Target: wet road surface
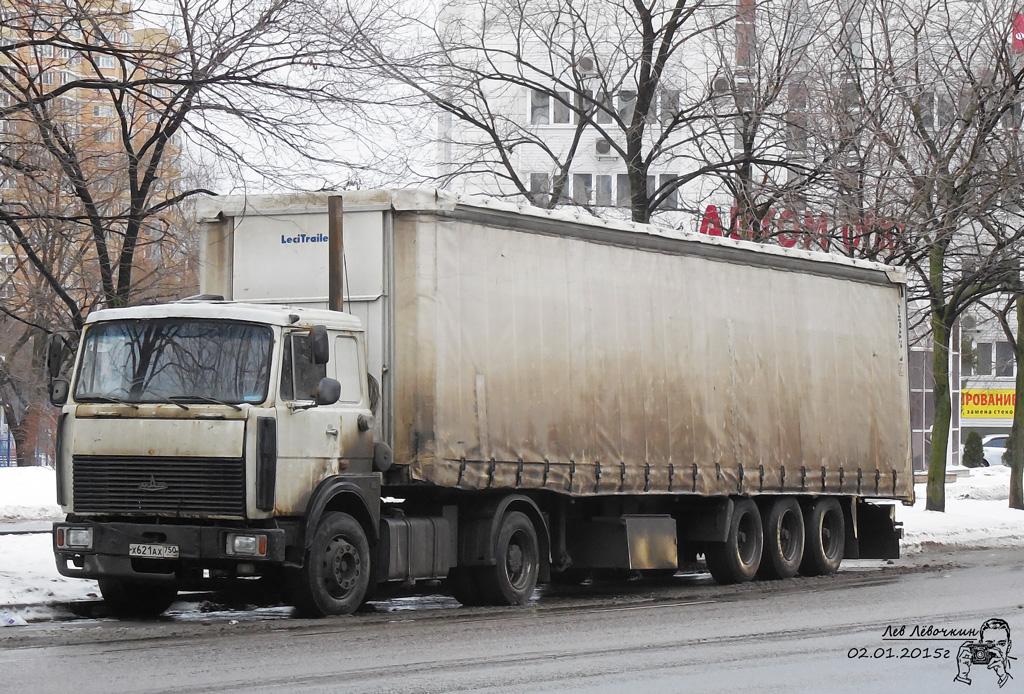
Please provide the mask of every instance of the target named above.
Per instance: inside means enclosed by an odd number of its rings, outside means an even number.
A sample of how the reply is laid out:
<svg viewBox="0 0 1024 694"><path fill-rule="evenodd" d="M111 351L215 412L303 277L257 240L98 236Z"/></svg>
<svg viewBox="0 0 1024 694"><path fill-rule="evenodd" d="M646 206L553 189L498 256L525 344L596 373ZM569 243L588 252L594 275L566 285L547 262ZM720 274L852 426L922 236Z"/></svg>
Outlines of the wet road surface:
<svg viewBox="0 0 1024 694"><path fill-rule="evenodd" d="M1000 691L993 671L974 664L970 686L955 682L957 650L964 639L892 640L893 628L905 624L905 636L941 629L975 629L992 616L1008 620L1013 634L1024 643L1024 559L1017 550L934 555L887 566L880 562L851 562L838 576L720 587L703 575L682 575L663 581L588 585L574 590L547 590L526 608L462 608L444 596L407 597L375 604L377 609L348 618L300 620L283 607L231 610L210 602L208 612L186 606L160 621L126 623L103 619L86 619L0 631L0 691L75 694L211 692L367 693L516 692L857 692L919 690L931 693ZM1024 687L1024 667L1010 662L1013 678L1001 692Z"/></svg>

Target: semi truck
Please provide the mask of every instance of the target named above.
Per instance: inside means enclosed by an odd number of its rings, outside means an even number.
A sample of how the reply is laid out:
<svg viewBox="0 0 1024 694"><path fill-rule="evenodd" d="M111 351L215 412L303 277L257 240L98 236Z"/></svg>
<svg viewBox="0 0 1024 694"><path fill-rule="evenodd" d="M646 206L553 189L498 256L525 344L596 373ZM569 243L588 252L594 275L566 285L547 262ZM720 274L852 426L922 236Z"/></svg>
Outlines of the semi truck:
<svg viewBox="0 0 1024 694"><path fill-rule="evenodd" d="M56 437L58 499L67 520L53 524L53 550L61 575L97 579L104 599L118 615L154 615L166 610L181 590L226 589L256 580L281 589L302 615L346 615L387 588L436 581L464 604L516 605L530 600L538 583L583 581L585 577L669 573L700 560L720 583L834 573L844 558L896 558L901 534L894 506L912 501L904 271L872 262L429 190L378 190L289 195L208 197L198 202L202 295L169 303L97 310L88 317L75 351L54 338L47 353L51 401L61 406Z"/></svg>

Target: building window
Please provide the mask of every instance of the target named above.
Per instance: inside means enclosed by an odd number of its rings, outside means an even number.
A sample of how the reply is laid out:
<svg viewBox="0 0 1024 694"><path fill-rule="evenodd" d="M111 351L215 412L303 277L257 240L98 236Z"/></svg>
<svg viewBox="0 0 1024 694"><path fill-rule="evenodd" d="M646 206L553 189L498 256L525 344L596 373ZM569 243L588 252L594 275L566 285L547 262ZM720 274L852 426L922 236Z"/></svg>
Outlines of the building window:
<svg viewBox="0 0 1024 694"><path fill-rule="evenodd" d="M792 152L806 152L808 142L807 138L808 124L807 112L808 102L808 91L806 85L798 83L789 85L788 91L789 111L787 118L787 141L788 149Z"/></svg>
<svg viewBox="0 0 1024 694"><path fill-rule="evenodd" d="M92 110L93 112L93 116L97 118L114 118L116 114L114 107L110 105L94 105Z"/></svg>
<svg viewBox="0 0 1024 694"><path fill-rule="evenodd" d="M630 207L631 203L631 195L630 184L628 174L616 174L616 205L619 207Z"/></svg>
<svg viewBox="0 0 1024 694"><path fill-rule="evenodd" d="M111 69L115 67L115 57L108 55L100 55L97 59L97 63L100 68Z"/></svg>
<svg viewBox="0 0 1024 694"><path fill-rule="evenodd" d="M535 90L531 90L530 107L530 122L534 125L545 125L549 124L549 106L550 98L548 94Z"/></svg>
<svg viewBox="0 0 1024 694"><path fill-rule="evenodd" d="M931 427L934 416L933 376L931 371L932 351L909 350L909 374L913 470L926 470L930 454L931 434Z"/></svg>
<svg viewBox="0 0 1024 694"><path fill-rule="evenodd" d="M595 204L599 206L612 206L612 177L609 175L596 175L595 200Z"/></svg>
<svg viewBox="0 0 1024 694"><path fill-rule="evenodd" d="M48 71L42 72L39 76L41 85L53 85L55 81L55 75L54 71Z"/></svg>
<svg viewBox="0 0 1024 694"><path fill-rule="evenodd" d="M611 96L603 91L598 100L598 106L595 119L598 124L611 124L613 121L611 109Z"/></svg>
<svg viewBox="0 0 1024 694"><path fill-rule="evenodd" d="M0 298L12 298L15 292L14 281L14 275L17 265L17 258L13 255L0 256Z"/></svg>
<svg viewBox="0 0 1024 694"><path fill-rule="evenodd" d="M568 92L557 92L557 98L553 100L552 122L556 124L569 124L571 119L571 110L569 106L570 100L570 96Z"/></svg>
<svg viewBox="0 0 1024 694"><path fill-rule="evenodd" d="M593 94L592 90L584 90L575 94L575 114L574 123L579 124L584 114L589 115L593 114L594 108Z"/></svg>
<svg viewBox="0 0 1024 694"><path fill-rule="evenodd" d="M544 173L531 173L529 176L531 197L535 205L547 207L549 205L551 184L549 175Z"/></svg>
<svg viewBox="0 0 1024 694"><path fill-rule="evenodd" d="M589 205L591 201L593 192L593 176L590 174L573 174L573 181L572 199L574 203L581 205Z"/></svg>
<svg viewBox="0 0 1024 694"><path fill-rule="evenodd" d="M975 375L982 376L988 376L992 375L992 343L978 343L977 348L977 354L976 371Z"/></svg>
<svg viewBox="0 0 1024 694"><path fill-rule="evenodd" d="M996 343L995 377L1012 377L1015 375L1014 368L1015 362L1012 345L1009 342L1001 341Z"/></svg>
<svg viewBox="0 0 1024 694"><path fill-rule="evenodd" d="M115 135L113 130L108 128L101 128L96 130L96 142L112 143L115 142Z"/></svg>
<svg viewBox="0 0 1024 694"><path fill-rule="evenodd" d="M54 48L52 44L42 44L34 47L35 53L38 58L52 58L54 55Z"/></svg>
<svg viewBox="0 0 1024 694"><path fill-rule="evenodd" d="M961 372L961 376L968 377L975 375L976 357L976 346L974 342L970 337L964 336L961 341L961 347L960 351L961 357L961 362L960 366Z"/></svg>
<svg viewBox="0 0 1024 694"><path fill-rule="evenodd" d="M680 90L666 90L661 92L660 97L660 119L663 127L669 127L679 115L679 104Z"/></svg>
<svg viewBox="0 0 1024 694"><path fill-rule="evenodd" d="M572 120L571 98L569 92L555 92L554 96L548 93L536 90L531 90L530 105L530 121L532 125L569 124Z"/></svg>
<svg viewBox="0 0 1024 694"><path fill-rule="evenodd" d="M660 204L658 209L665 210L674 210L678 209L678 189L676 186L676 176L671 174L662 174L660 177L660 184L663 191L669 187L671 188Z"/></svg>
<svg viewBox="0 0 1024 694"><path fill-rule="evenodd" d="M633 116L635 109L637 95L635 91L629 90L625 90L618 93L618 115L621 121L627 125L632 122Z"/></svg>
<svg viewBox="0 0 1024 694"><path fill-rule="evenodd" d="M952 122L954 113L953 103L949 96L941 94L937 95L934 91L926 90L921 93L919 106L921 122L924 128L931 130L944 127Z"/></svg>

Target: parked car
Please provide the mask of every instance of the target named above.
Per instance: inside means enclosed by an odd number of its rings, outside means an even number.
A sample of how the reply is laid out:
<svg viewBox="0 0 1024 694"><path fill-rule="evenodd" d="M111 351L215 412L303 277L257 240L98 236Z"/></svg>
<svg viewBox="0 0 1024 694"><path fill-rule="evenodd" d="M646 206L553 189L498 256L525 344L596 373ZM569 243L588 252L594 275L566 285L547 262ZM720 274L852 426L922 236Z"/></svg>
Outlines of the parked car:
<svg viewBox="0 0 1024 694"><path fill-rule="evenodd" d="M983 454L987 467L995 467L1004 465L1003 458L1003 454L1005 453L1008 436L1004 434L990 434L982 438Z"/></svg>

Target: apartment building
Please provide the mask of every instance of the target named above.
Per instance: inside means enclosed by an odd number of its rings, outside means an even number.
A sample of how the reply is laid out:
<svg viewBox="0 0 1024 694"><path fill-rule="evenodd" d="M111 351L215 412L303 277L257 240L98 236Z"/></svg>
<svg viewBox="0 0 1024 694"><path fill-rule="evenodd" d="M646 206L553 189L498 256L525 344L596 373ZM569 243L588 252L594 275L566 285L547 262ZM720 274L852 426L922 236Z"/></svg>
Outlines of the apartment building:
<svg viewBox="0 0 1024 694"><path fill-rule="evenodd" d="M97 291L97 279L86 269L96 261L88 252L89 243L77 237L94 235L87 222L89 217L100 219L110 236L109 247L116 252L122 219L119 211L128 203L131 187L128 177L128 156L141 150L160 118L170 92L165 86L144 83L148 74L159 78L170 41L167 31L139 26L131 4L114 0L93 0L84 3L46 2L0 2L0 62L5 69L0 80L0 208L29 235L52 235L52 242L39 244L43 262L65 278L70 290L85 293ZM0 301L38 300L32 291L34 269L10 224L0 226ZM165 189L174 185L177 143L171 143L170 165L161 166L158 185ZM139 254L154 267L160 260L152 237L142 236ZM118 81L134 85L127 88L114 86Z"/></svg>

